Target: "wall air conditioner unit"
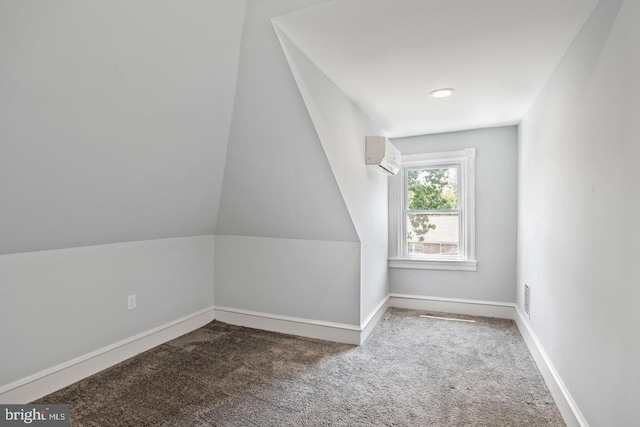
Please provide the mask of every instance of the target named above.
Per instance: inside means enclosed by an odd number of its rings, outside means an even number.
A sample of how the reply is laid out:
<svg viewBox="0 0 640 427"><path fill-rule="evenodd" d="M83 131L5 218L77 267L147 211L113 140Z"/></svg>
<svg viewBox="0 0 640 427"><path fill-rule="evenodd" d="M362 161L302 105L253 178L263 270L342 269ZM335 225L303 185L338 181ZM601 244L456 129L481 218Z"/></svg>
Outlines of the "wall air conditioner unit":
<svg viewBox="0 0 640 427"><path fill-rule="evenodd" d="M378 166L390 174L395 175L398 173L401 163L401 155L398 149L384 136L366 136L365 147L366 164Z"/></svg>

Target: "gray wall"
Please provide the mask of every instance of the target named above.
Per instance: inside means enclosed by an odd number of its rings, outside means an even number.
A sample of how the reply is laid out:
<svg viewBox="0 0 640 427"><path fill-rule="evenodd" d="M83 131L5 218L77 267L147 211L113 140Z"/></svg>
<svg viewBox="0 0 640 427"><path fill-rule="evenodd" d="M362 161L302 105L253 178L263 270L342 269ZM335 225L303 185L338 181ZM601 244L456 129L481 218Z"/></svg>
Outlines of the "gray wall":
<svg viewBox="0 0 640 427"><path fill-rule="evenodd" d="M360 269L360 244L356 242L345 242L291 239L280 239L245 236L216 236L215 247L215 303L219 306L285 316L357 325Z"/></svg>
<svg viewBox="0 0 640 427"><path fill-rule="evenodd" d="M640 255L640 193L637 189L637 161L640 157L640 28L638 22L640 3L635 0L601 0L544 89L520 125L519 157L518 298L521 305L523 283L532 285L532 297L530 325L590 426L629 426L638 424L637 404L640 400L640 335L638 309L640 294L637 260Z"/></svg>
<svg viewBox="0 0 640 427"><path fill-rule="evenodd" d="M38 1L0 1L0 253L0 369L0 386L156 327L213 305L214 225L216 221L235 86L245 2L236 0L192 0L181 2L161 0L90 2L80 0ZM138 309L127 311L127 295L137 293Z"/></svg>
<svg viewBox="0 0 640 427"><path fill-rule="evenodd" d="M288 316L303 317L360 325L360 239L339 184L276 34L270 19L289 12L323 2L318 0L310 0L293 2L284 0L249 1L245 19L237 89L228 149L219 217L217 227L215 287L216 305ZM335 253L347 254L341 260L335 258ZM265 266L259 258L270 259L270 264ZM308 266L308 271L301 271L299 266ZM246 256L242 256L241 247L246 248Z"/></svg>
<svg viewBox="0 0 640 427"><path fill-rule="evenodd" d="M318 3L312 0L293 2L281 0L252 1L248 3L245 19L234 109L224 175L224 184L215 234L318 240L359 241L332 172L270 20L274 16Z"/></svg>
<svg viewBox="0 0 640 427"><path fill-rule="evenodd" d="M213 276L214 236L200 236L125 243L7 255L0 257L0 340L2 347L0 354L0 387L19 379L41 371L209 307L213 306ZM127 310L127 297L130 293L137 295L137 309Z"/></svg>
<svg viewBox="0 0 640 427"><path fill-rule="evenodd" d="M360 324L364 321L388 294L388 271L387 267L388 249L388 217L387 213L388 187L388 175L377 167L364 165L365 147L364 143L366 135L381 135L381 129L372 122L360 108L356 105L301 51L292 42L282 30L278 30L281 42L312 120L361 243L360 278ZM274 27L279 28L277 19Z"/></svg>
<svg viewBox="0 0 640 427"><path fill-rule="evenodd" d="M476 148L476 252L478 264L477 272L402 269L390 268L390 289L392 293L449 298L455 298L505 302L515 302L516 265L517 191L517 127L502 127L395 139L394 143L402 154L411 154L472 148Z"/></svg>

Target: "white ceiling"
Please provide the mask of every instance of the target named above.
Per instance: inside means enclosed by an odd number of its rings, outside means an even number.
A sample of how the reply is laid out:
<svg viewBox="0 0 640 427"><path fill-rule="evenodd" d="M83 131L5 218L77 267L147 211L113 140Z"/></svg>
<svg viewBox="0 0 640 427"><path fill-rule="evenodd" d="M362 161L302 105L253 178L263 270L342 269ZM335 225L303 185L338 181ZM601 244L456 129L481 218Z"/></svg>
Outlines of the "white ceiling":
<svg viewBox="0 0 640 427"><path fill-rule="evenodd" d="M598 0L337 0L275 18L273 22L330 78L357 104L392 137L415 135L515 124L519 122L553 71L572 40L588 17ZM442 99L429 98L428 94L432 89L450 87L457 89L453 97Z"/></svg>

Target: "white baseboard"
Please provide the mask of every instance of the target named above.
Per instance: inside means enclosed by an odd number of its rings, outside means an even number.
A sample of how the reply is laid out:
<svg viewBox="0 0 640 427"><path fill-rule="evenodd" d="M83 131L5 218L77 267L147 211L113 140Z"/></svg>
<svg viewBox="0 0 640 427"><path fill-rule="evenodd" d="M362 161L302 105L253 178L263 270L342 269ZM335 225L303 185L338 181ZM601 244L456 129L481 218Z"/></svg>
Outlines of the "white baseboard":
<svg viewBox="0 0 640 427"><path fill-rule="evenodd" d="M197 312L113 344L69 361L0 387L0 404L25 404L58 390L152 348L192 331L214 320L214 312L212 307Z"/></svg>
<svg viewBox="0 0 640 427"><path fill-rule="evenodd" d="M285 316L226 307L214 306L216 320L234 325L300 336L356 345L360 344L360 339L361 331L359 326L310 319Z"/></svg>
<svg viewBox="0 0 640 427"><path fill-rule="evenodd" d="M219 321L235 325L276 332L349 344L361 345L371 333L389 306L389 299L387 295L370 313L360 326L295 317L277 315L227 307L215 306L215 318Z"/></svg>
<svg viewBox="0 0 640 427"><path fill-rule="evenodd" d="M515 304L511 303L471 300L421 296L391 293L389 297L389 306L399 308L405 308L418 310L433 311L489 317L508 319L513 319L515 311Z"/></svg>
<svg viewBox="0 0 640 427"><path fill-rule="evenodd" d="M388 294L371 312L368 316L362 323L360 327L361 332L359 345L363 344L369 336L373 331L380 320L384 314L390 306L390 299Z"/></svg>
<svg viewBox="0 0 640 427"><path fill-rule="evenodd" d="M258 329L338 342L359 345L363 344L389 307L405 308L492 317L513 319L515 304L509 303L449 299L399 294L390 294L379 303L359 326L278 315L220 306L215 307L215 318L221 322Z"/></svg>
<svg viewBox="0 0 640 427"><path fill-rule="evenodd" d="M524 314L519 308L516 308L514 319L526 344L536 363L568 427L588 427L588 424L558 373L534 332Z"/></svg>

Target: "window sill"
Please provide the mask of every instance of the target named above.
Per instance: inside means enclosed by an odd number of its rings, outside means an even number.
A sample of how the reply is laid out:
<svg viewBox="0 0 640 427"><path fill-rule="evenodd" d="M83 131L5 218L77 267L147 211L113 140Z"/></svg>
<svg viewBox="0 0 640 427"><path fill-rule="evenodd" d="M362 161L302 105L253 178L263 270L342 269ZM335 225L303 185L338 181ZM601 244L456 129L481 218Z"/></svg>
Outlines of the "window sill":
<svg viewBox="0 0 640 427"><path fill-rule="evenodd" d="M409 269L432 270L443 270L466 271L477 271L477 260L432 260L403 258L394 258L389 260L388 265L390 268Z"/></svg>

